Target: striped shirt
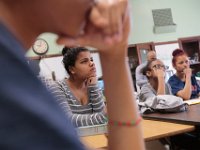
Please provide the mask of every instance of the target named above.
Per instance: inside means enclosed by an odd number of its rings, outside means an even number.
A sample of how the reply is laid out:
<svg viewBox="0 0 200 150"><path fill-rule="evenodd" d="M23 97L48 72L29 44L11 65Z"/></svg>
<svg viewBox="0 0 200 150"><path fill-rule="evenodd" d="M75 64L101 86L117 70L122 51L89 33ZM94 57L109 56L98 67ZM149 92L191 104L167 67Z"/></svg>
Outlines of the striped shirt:
<svg viewBox="0 0 200 150"><path fill-rule="evenodd" d="M79 100L77 100L77 99L70 90L65 80L61 80L63 81L58 81L54 83L56 84L51 85L50 90L55 96L58 103L70 118L75 127L86 126L102 124L106 123L107 119L105 114L103 110L105 106L104 99L102 92L100 88L98 88L98 85L92 85L88 87L88 94L89 100L88 104L84 105L81 104Z"/></svg>

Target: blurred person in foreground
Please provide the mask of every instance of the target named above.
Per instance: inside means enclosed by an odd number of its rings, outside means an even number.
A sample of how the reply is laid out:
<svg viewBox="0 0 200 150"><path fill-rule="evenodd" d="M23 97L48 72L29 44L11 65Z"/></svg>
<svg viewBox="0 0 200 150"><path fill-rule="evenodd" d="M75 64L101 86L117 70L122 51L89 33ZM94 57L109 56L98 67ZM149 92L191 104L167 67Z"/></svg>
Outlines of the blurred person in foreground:
<svg viewBox="0 0 200 150"><path fill-rule="evenodd" d="M0 72L0 92L1 102L0 106L1 122L0 147L1 149L40 150L58 150L65 149L82 150L84 147L79 140L69 119L66 119L65 115L60 108L55 102L52 96L37 78L28 66L27 61L24 56L27 50L41 33L48 32L54 33L58 35L57 43L61 44L70 45L76 44L92 46L99 49L103 70L105 82L105 91L108 103L108 115L109 121L124 122L136 121L131 127L121 126L109 125L109 149L120 150L144 149L144 144L141 130L140 119L135 102L133 94L133 90L130 74L126 60L129 26L129 16L125 13L128 5L127 0L103 0L99 1L87 0L35 0L31 1L23 0L0 0L0 66L5 69ZM126 104L122 99L126 99ZM118 81L119 78L123 80Z"/></svg>

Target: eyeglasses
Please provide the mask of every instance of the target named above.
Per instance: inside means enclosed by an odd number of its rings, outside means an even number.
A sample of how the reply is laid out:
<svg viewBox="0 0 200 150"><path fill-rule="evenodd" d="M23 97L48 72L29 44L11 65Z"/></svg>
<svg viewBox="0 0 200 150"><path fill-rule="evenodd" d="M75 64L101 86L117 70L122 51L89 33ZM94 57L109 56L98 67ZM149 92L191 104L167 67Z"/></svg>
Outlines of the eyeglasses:
<svg viewBox="0 0 200 150"><path fill-rule="evenodd" d="M162 64L157 64L151 67L157 69L161 69L161 68L165 70L169 69L169 66L161 65Z"/></svg>

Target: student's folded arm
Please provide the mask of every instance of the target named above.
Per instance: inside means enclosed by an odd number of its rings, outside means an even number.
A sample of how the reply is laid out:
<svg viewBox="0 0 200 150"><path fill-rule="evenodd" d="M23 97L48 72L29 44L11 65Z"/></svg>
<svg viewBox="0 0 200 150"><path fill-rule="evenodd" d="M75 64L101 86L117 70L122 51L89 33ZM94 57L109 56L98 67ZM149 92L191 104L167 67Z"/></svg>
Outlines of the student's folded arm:
<svg viewBox="0 0 200 150"><path fill-rule="evenodd" d="M162 75L158 77L158 86L157 95L162 95L166 94L165 87L165 80L163 76Z"/></svg>
<svg viewBox="0 0 200 150"><path fill-rule="evenodd" d="M168 81L169 85L171 86L172 94L182 98L185 100L190 99L190 97L191 93L187 93L191 91L191 89L188 90L190 91L186 91L188 85L185 85L183 89L181 85L180 87L180 82L176 80L175 80L172 78L171 77Z"/></svg>
<svg viewBox="0 0 200 150"><path fill-rule="evenodd" d="M185 85L183 89L177 92L177 96L181 97L185 100L186 100L190 99L192 92L191 87L192 89L191 84L191 77L187 77L189 78L186 78Z"/></svg>
<svg viewBox="0 0 200 150"><path fill-rule="evenodd" d="M88 86L88 90L89 94L88 92L90 103L91 101L92 107L94 112L99 112L104 110L106 106L105 105L105 99L101 89L99 88L97 84L92 85Z"/></svg>
<svg viewBox="0 0 200 150"><path fill-rule="evenodd" d="M182 100L189 100L191 96L191 92L187 90L183 90L185 89L178 91L176 95L182 98L184 99Z"/></svg>
<svg viewBox="0 0 200 150"><path fill-rule="evenodd" d="M185 100L191 99L190 98L192 93L192 89L191 76L191 70L192 69L188 68L186 74L185 81L185 85L183 89L176 94L180 96L184 99Z"/></svg>
<svg viewBox="0 0 200 150"><path fill-rule="evenodd" d="M77 127L84 126L96 125L103 124L107 122L106 114L102 110L92 114L88 114L74 113L73 112L71 109L67 100L65 92L59 85L55 84L50 87L50 90L56 99L57 103L59 104L62 109L70 119L72 121L73 125Z"/></svg>

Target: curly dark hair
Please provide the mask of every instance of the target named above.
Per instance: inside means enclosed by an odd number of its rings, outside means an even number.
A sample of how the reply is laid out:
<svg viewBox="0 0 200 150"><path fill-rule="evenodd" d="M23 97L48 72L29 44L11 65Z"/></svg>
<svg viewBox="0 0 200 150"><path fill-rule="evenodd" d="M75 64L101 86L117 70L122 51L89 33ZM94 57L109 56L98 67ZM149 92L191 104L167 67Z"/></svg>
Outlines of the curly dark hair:
<svg viewBox="0 0 200 150"><path fill-rule="evenodd" d="M89 51L87 48L83 47L64 47L62 51L63 59L62 61L66 70L69 75L71 74L69 68L71 67L69 66L74 66L75 64L75 62L79 53L85 51Z"/></svg>

